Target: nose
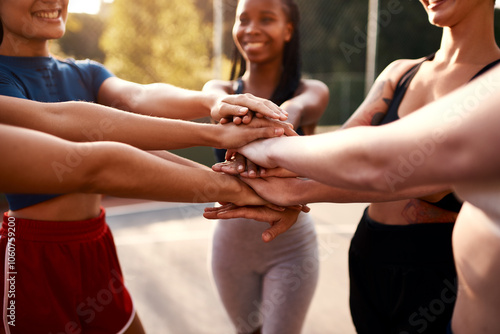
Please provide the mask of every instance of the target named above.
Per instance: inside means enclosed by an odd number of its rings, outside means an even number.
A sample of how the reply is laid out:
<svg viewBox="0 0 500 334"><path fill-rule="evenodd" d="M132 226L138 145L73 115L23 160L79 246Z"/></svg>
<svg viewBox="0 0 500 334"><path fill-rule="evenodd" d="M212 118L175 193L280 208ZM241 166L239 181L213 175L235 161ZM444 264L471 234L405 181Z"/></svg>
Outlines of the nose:
<svg viewBox="0 0 500 334"><path fill-rule="evenodd" d="M252 21L246 25L245 30L244 28L245 33L250 34L257 33L258 31L258 27L256 23Z"/></svg>

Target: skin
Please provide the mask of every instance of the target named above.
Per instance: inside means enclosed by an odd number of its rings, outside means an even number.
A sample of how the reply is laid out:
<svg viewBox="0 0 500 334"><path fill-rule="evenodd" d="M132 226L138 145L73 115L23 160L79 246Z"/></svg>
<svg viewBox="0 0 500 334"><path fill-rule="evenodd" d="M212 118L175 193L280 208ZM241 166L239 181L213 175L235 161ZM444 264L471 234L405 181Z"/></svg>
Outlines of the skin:
<svg viewBox="0 0 500 334"><path fill-rule="evenodd" d="M274 119L286 120L286 112L269 102L249 95L229 97L185 90L166 84L140 85L113 77L104 81L98 93L97 103L136 113L160 117L193 119L210 115L215 119L236 115L242 116L250 110ZM24 57L50 57L49 40L61 38L64 34L67 15L68 0L0 0L0 13L4 34L0 49L0 55ZM14 217L43 220L83 220L98 216L101 196L78 193L72 193L30 207L15 211L9 211L9 215ZM126 333L142 333L143 329L137 316ZM192 146L192 139L180 143L179 147ZM93 107L88 103L88 109L83 108L88 111ZM82 115L74 121L83 119ZM91 131L96 128L85 129ZM143 141L146 135L142 135Z"/></svg>
<svg viewBox="0 0 500 334"><path fill-rule="evenodd" d="M206 124L156 117L151 117L127 112L117 109L100 105L74 101L57 103L45 103L4 96L0 96L0 123L24 127L52 134L68 140L79 141L95 141L102 140L123 142L145 150L174 149L195 146L228 147L239 147L256 139L278 136L284 133L293 135L293 131L284 122L272 121L266 118L254 119L246 126L238 126L234 124L216 125Z"/></svg>
<svg viewBox="0 0 500 334"><path fill-rule="evenodd" d="M0 146L6 162L1 165L0 174L8 177L2 177L0 184L0 191L17 193L30 192L34 193L59 192L105 193L115 196L141 198L164 201L196 202L231 201L240 205L262 205L267 203L236 177L213 172L210 168L167 152L158 152L154 155L121 143L111 142L77 143L68 141L40 132L12 126L0 125L0 141L7 144ZM69 159L73 159L78 156L82 157L79 163L68 164ZM180 173L187 168L190 173ZM171 175L178 175L174 179ZM206 191L209 187L211 191Z"/></svg>
<svg viewBox="0 0 500 334"><path fill-rule="evenodd" d="M267 116L277 118L286 118L285 114L281 109L262 99L253 98L249 95L236 97L222 97L216 94L210 94L185 90L165 84L159 84L143 86L116 78L108 78L101 86L98 96L98 103L117 107L121 109L153 116L190 119L211 114L217 118L223 117L233 113L240 114L254 108ZM33 56L50 56L48 40L62 37L64 33L67 14L67 1L61 0L55 1L27 0L18 1L10 0L1 0L0 5L0 11L4 32L4 38L0 48L0 55L29 57ZM91 218L99 213L100 199L94 195L70 194L14 212L9 213L16 217L49 220L78 220ZM174 147L185 147L194 145L193 139L185 136L191 132L187 130ZM196 140L197 144L208 137L202 135ZM232 103L246 103L248 106L239 106ZM24 125L17 121L10 124ZM92 105L88 104L89 110Z"/></svg>
<svg viewBox="0 0 500 334"><path fill-rule="evenodd" d="M250 93L261 98L270 99L279 82L282 72L282 61L285 43L291 40L294 28L283 11L281 1L275 0L271 2L262 0L252 0L250 1L239 1L232 33L234 42L246 62L247 70L242 78L244 85L244 93ZM287 112L289 123L295 128L301 127L306 135L312 134L328 103L329 95L328 87L320 81L302 79L294 97L284 102L280 107ZM236 87L236 83L232 81L212 80L205 84L203 91L219 94L234 94ZM241 158L237 157L240 164L239 168L245 175L254 176L259 173L258 166Z"/></svg>
<svg viewBox="0 0 500 334"><path fill-rule="evenodd" d="M439 6L430 6L429 1L420 1L428 13L430 23L443 28L441 46L433 61L424 62L411 83L398 111L401 118L455 90L469 81L478 71L491 62L500 58L500 51L494 39L493 20L494 8L490 0L466 1L448 1L441 2ZM332 188L313 182L299 182L294 179L293 183L303 190L307 186L307 190L298 194L290 192L281 196L290 196L276 200L281 204L307 203L314 201L349 202L372 202L368 211L371 218L381 223L395 225L401 225L431 222L451 222L456 220L456 213L435 207L427 202L437 202L450 192L450 188L434 185L402 192L379 193L367 192L356 192ZM393 62L380 75L375 82L366 99L344 125L343 129L359 126L369 126L381 119L387 111L398 81L405 72L413 66L420 63L423 59L411 60L406 59ZM279 180L268 180L266 187L262 186L263 182L250 180L247 182L255 187L264 198L275 198L277 190L287 181ZM213 170L234 173L242 167L231 165L218 165ZM408 214L414 211L418 214Z"/></svg>
<svg viewBox="0 0 500 334"><path fill-rule="evenodd" d="M500 290L497 283L500 279L500 214L498 210L500 156L496 145L485 145L485 143L500 143L500 134L497 128L500 117L498 106L500 102L500 67L498 66L480 78L450 94L393 123L378 127L362 126L325 134L306 137L285 137L251 143L238 151L262 166L269 168L279 166L332 187L386 193L410 190L423 186L439 186L453 189L466 201L455 224L453 236L453 249L459 284L457 299L452 321L453 331L457 334L491 334L500 332L497 311L500 307ZM412 173L406 173L402 166L402 159L409 161L412 153L425 157L412 166ZM265 220L264 216L245 207L245 215ZM238 217L230 211L224 211L222 217L227 218ZM397 178L398 182L388 182L389 176ZM277 227L269 232L278 232Z"/></svg>
<svg viewBox="0 0 500 334"><path fill-rule="evenodd" d="M165 201L188 202L232 202L241 205L262 205L267 203L245 184L232 176L215 173L206 167L163 151L153 155L124 144L113 142L79 143L71 142L38 131L4 125L0 125L0 150L5 161L0 166L0 192L57 193L104 193L120 197L131 197ZM144 333L138 315L125 333ZM1 327L0 334L5 331Z"/></svg>
<svg viewBox="0 0 500 334"><path fill-rule="evenodd" d="M291 40L294 28L283 11L281 1L248 0L238 2L235 21L232 32L234 43L246 61L246 71L242 78L244 85L244 93L250 93L256 96L269 99L278 85L282 71L282 61L285 43ZM306 135L312 134L328 103L329 97L328 87L319 80L301 80L299 87L294 97L283 103L280 107L287 111L288 118L287 122L295 128L301 127ZM276 219L267 221L272 225L280 226L280 231L285 226L291 227L300 211L295 209L296 204L303 208L302 202L285 206L291 208L286 210L281 216L274 213L271 209L264 207L258 209L258 211ZM205 84L203 91L212 92L218 94L234 94L237 85L233 81L213 80ZM253 177L260 174L260 168L240 155L236 155L234 159L238 164L238 171L229 174L241 174L245 176ZM205 218L214 218L213 214L221 210L237 210L232 206L224 206L217 209L206 209ZM266 230L262 235L263 242L270 242L273 238ZM237 120L238 124L247 120Z"/></svg>
<svg viewBox="0 0 500 334"><path fill-rule="evenodd" d="M286 44L294 38L295 28L293 22L286 13L285 6L281 0L240 0L237 7L235 20L232 31L234 43L245 60L245 72L242 77L243 85L243 93L248 93L266 99L271 99L283 75L283 61ZM288 112L288 122L296 129L301 127L305 134L312 134L328 103L329 95L328 87L320 81L302 79L293 97L284 102L280 107ZM271 229L276 228L281 229L294 223L301 211L309 211L301 206L287 207L284 211L275 213L269 208L260 206L252 209L266 216L271 227L262 233L262 241L267 242L272 241L272 234L267 232ZM202 90L219 94L234 94L237 89L237 82L231 81L215 80L208 82ZM235 157L242 163L242 173L252 176L259 173L257 166L250 161L244 160L242 156ZM273 317L272 312L264 311L264 319L261 328L255 330L254 333L266 332L270 331L267 317ZM225 205L219 208L208 209L203 216L208 217L221 210L239 210L233 205ZM251 286L255 289L261 289L260 285L271 278L269 274L264 274ZM256 249L260 246L246 243L246 247L251 246ZM242 212L242 217L252 219L252 215L247 217ZM237 276L236 281L241 282L241 278ZM264 299L268 298L263 289ZM298 332L301 328L296 328L293 332ZM221 242L217 237L214 242ZM251 219L247 224L253 224ZM247 300L247 305L253 302ZM303 315L299 314L297 320ZM224 300L223 291L221 295ZM226 308L231 307L226 304Z"/></svg>

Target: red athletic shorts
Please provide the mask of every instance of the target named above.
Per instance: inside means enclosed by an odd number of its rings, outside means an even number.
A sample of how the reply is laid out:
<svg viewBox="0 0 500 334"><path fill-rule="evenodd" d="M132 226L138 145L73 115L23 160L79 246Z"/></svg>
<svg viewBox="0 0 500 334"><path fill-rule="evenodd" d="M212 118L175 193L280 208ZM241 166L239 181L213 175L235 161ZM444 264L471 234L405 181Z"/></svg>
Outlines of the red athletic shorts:
<svg viewBox="0 0 500 334"><path fill-rule="evenodd" d="M4 214L3 224L0 230L1 264L3 269L0 274L4 284L0 292L3 302L3 314L0 325L5 326L6 333L26 334L30 333L57 334L88 334L121 333L126 330L132 321L135 313L130 295L125 286L111 232L105 221L105 213L103 208L99 217L84 221L67 221L63 222L39 221L15 218Z"/></svg>

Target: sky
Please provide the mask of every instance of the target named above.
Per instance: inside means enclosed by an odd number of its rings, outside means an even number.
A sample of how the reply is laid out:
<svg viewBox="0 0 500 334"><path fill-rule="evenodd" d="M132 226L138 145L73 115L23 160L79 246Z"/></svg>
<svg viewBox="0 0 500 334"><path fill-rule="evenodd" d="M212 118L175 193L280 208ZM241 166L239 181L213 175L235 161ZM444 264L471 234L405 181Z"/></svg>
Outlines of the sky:
<svg viewBox="0 0 500 334"><path fill-rule="evenodd" d="M69 11L71 12L75 12L92 14L96 14L99 12L100 8L101 0L70 0L69 3ZM104 0L104 2L113 2L113 0Z"/></svg>

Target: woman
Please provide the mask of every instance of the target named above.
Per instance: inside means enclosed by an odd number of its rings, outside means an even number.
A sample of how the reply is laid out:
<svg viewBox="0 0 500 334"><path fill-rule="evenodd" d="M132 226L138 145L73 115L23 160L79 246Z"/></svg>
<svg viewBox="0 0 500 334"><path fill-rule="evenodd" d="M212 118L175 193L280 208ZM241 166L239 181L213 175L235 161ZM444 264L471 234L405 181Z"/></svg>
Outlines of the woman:
<svg viewBox="0 0 500 334"><path fill-rule="evenodd" d="M212 270L217 289L228 314L238 333L300 333L311 300L315 290L318 274L317 243L313 222L308 214L301 212L293 229L271 244L264 244L257 235L264 230L265 223L240 219L229 222L219 222L214 233L212 252ZM300 79L299 14L297 5L291 0L239 0L232 34L236 47L233 59L231 81L212 80L205 85L204 91L228 94L239 94L248 93L271 100L288 112L289 121L299 133L311 135L328 102L328 88L320 81ZM245 175L253 177L259 173L252 164L247 164ZM218 160L224 160L224 151L218 151Z"/></svg>
<svg viewBox="0 0 500 334"><path fill-rule="evenodd" d="M491 334L500 333L500 322L497 315L500 305L500 208L498 204L500 196L500 186L498 145L484 143L500 143L498 106L500 102L500 64L494 69L454 92L393 123L378 127L356 127L342 131L303 138L291 137L257 141L242 148L240 152L260 165L269 168L280 166L323 183L333 189L351 189L361 191L371 191L378 194L407 191L415 191L419 188L445 184L454 189L465 202L457 219L453 234L453 250L458 276L458 293L451 323L447 330L431 332L436 333L474 334L478 333ZM204 215L211 218L232 218L244 215L267 221L266 212L246 207L219 211L210 208ZM430 322L444 303L454 300L454 294L448 286L428 305L424 305L416 312ZM403 177L400 158L408 160L420 151L422 158L411 174L395 187L385 181L388 174ZM432 154L425 154L422 143L426 143L426 149L431 149ZM265 180L252 179L253 186L259 181L268 184Z"/></svg>
<svg viewBox="0 0 500 334"><path fill-rule="evenodd" d="M431 333L444 332L450 319L454 304L454 298L449 298L435 307L435 301L441 301L441 292L456 288L456 273L452 254L451 235L461 203L447 186L432 185L413 189L383 193L375 192L356 192L328 187L313 181L296 180L285 188L286 179L259 183L249 179L249 184L265 197L280 205L316 201L351 202L372 202L365 213L352 240L349 253L350 289L350 306L354 323L359 333ZM435 54L416 60L398 60L388 66L377 79L366 100L345 124L343 128L384 124L405 116L460 87L489 69L500 60L500 51L494 39L494 0L476 0L436 1L420 0L432 24L443 28L441 47ZM399 175L388 174L385 181L395 189L406 179ZM413 167L406 162L401 171L411 175ZM278 188L281 195L281 200L277 198Z"/></svg>
<svg viewBox="0 0 500 334"><path fill-rule="evenodd" d="M56 194L34 195L8 194L10 210L5 219L25 220L24 226L32 229L27 232L28 239L37 238L35 244L41 245L40 237L44 236L48 238L45 242L55 241L48 237L56 234L61 237L57 240L62 249L68 240L87 240L88 235L95 237L87 249L88 262L93 263L90 253L108 261L96 261L101 265L87 267L81 276L75 271L53 274L54 268L66 269L53 263L73 263L59 248L51 257L35 259L23 262L23 266L29 273L18 277L37 277L30 286L21 288L18 280L17 299L23 291L29 300L16 300L18 304L15 327L8 324L8 311L4 304L3 326L11 333L84 331L90 333L100 326L104 332L142 333L143 329L133 307L131 299L124 286L111 235L105 223L99 195L71 193L66 195ZM116 78L100 64L90 61L57 60L49 54L49 40L62 37L65 30L68 1L16 0L0 0L0 15L2 26L2 40L0 46L0 94L43 102L84 101L118 107L125 110L155 116L190 119L210 115L218 119L233 114L243 115L249 110L254 108L272 118L286 118L285 114L277 107L266 101L248 96L242 96L238 100L224 100L213 94L188 91L165 84L143 86ZM105 292L114 292L112 300L106 299L106 307L100 312L92 312L85 303L85 298L95 298L101 290ZM54 171L64 178L64 174L79 166L79 160L69 154L65 165L57 165ZM197 138L194 142L190 131L176 138L177 147L194 145L205 140L204 135ZM53 300L51 307L30 302L29 295L38 296L40 301ZM62 279L70 285L58 285L56 278ZM80 159L88 159L84 152L80 152ZM109 282L116 282L113 289L109 288ZM108 122L104 132L113 127ZM100 129L86 128L89 133ZM86 234L86 229L93 229L92 233ZM94 311L101 310L103 302ZM48 265L49 259L55 262Z"/></svg>

